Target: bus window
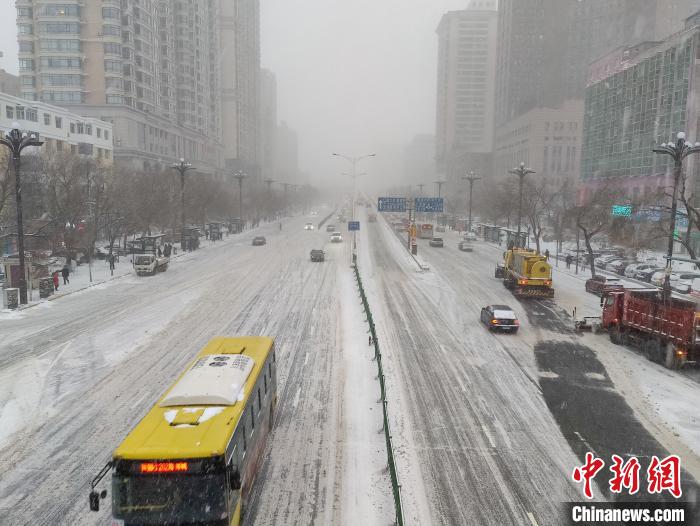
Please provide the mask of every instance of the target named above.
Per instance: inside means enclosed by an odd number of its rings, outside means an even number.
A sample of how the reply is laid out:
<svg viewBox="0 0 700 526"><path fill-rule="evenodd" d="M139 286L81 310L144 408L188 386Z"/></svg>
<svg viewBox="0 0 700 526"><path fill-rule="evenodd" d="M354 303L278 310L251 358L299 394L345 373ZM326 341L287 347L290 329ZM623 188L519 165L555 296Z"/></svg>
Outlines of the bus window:
<svg viewBox="0 0 700 526"><path fill-rule="evenodd" d="M257 391L258 397L258 414L259 414L262 408L262 405L260 388L259 387Z"/></svg>

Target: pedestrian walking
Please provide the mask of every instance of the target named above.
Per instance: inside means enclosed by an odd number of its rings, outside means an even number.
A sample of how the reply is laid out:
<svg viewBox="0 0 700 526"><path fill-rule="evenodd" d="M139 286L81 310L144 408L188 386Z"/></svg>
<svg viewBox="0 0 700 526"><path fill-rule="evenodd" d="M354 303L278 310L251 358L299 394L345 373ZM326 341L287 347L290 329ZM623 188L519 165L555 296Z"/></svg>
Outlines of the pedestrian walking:
<svg viewBox="0 0 700 526"><path fill-rule="evenodd" d="M570 269L572 260L572 256L570 254L566 256L566 268L569 269Z"/></svg>
<svg viewBox="0 0 700 526"><path fill-rule="evenodd" d="M57 291L59 288L59 282L58 271L54 271L52 276L53 280L54 289Z"/></svg>
<svg viewBox="0 0 700 526"><path fill-rule="evenodd" d="M369 335L368 341L368 345L371 346L373 343L373 339L372 335Z"/></svg>
<svg viewBox="0 0 700 526"><path fill-rule="evenodd" d="M544 254L547 261L549 260L550 253L548 249L546 249Z"/></svg>
<svg viewBox="0 0 700 526"><path fill-rule="evenodd" d="M70 272L68 267L66 264L61 271L61 274L63 279L63 283L64 285L69 284L69 274Z"/></svg>
<svg viewBox="0 0 700 526"><path fill-rule="evenodd" d="M111 254L109 258L110 271L115 269L115 258L114 254Z"/></svg>

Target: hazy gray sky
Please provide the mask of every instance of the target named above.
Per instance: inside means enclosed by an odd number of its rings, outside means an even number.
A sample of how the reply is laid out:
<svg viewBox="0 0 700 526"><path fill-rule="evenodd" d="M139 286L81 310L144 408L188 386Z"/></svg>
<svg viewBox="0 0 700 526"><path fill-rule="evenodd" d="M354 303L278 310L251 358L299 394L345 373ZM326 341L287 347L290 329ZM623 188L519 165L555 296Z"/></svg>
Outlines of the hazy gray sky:
<svg viewBox="0 0 700 526"><path fill-rule="evenodd" d="M415 133L434 133L437 41L435 31L441 16L446 11L466 7L466 0L261 0L261 18L262 64L276 73L278 84L278 116L299 132L301 168L316 177L331 178L348 169L345 163L330 156L333 151L354 155L377 153L378 157L364 166L373 178L381 174L390 175L400 168L398 156ZM1 63L7 71L17 72L16 20L13 0L0 0L0 49L5 55Z"/></svg>
<svg viewBox="0 0 700 526"><path fill-rule="evenodd" d="M335 177L340 171L348 171L348 164L329 156L334 150L353 156L376 152L378 157L363 166L373 178L381 175L389 176L401 167L399 157L403 147L417 133L434 133L437 50L436 29L443 12L466 7L466 0L262 0L262 63L277 75L279 116L299 131L301 167L316 176ZM431 173L426 179L433 180Z"/></svg>

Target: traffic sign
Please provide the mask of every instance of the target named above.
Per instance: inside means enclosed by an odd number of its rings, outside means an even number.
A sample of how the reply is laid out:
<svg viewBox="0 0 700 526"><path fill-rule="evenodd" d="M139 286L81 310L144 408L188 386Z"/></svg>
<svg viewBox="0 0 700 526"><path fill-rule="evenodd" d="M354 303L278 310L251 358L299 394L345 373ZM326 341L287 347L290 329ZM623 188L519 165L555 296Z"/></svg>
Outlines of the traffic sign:
<svg viewBox="0 0 700 526"><path fill-rule="evenodd" d="M443 198L430 198L420 197L415 199L415 210L418 212L434 212L443 213Z"/></svg>
<svg viewBox="0 0 700 526"><path fill-rule="evenodd" d="M406 199L399 197L378 197L378 206L377 208L379 212L406 212Z"/></svg>
<svg viewBox="0 0 700 526"><path fill-rule="evenodd" d="M632 213L632 205L612 205L612 215L616 217L630 217Z"/></svg>
<svg viewBox="0 0 700 526"><path fill-rule="evenodd" d="M358 221L349 221L348 224L348 231L359 231L360 229L360 222Z"/></svg>

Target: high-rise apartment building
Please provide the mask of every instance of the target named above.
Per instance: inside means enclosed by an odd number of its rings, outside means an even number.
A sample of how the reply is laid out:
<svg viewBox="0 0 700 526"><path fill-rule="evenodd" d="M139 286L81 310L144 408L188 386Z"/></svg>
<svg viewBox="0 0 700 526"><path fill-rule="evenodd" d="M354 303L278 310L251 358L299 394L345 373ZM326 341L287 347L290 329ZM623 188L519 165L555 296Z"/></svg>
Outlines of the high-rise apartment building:
<svg viewBox="0 0 700 526"><path fill-rule="evenodd" d="M251 176L260 174L260 160L262 153L259 122L260 114L260 11L259 0L218 0L220 8L220 46L222 70L221 94L223 126L223 144L227 170L246 170Z"/></svg>
<svg viewBox="0 0 700 526"><path fill-rule="evenodd" d="M225 82L236 84L243 81L234 75L233 79L222 75L229 64L246 63L246 75L259 64L259 53L252 59L244 56L250 49L244 46L221 47L225 38L242 39L238 32L228 36L224 9L242 10L250 0L230 2L222 0L109 0L96 1L72 0L16 0L19 49L20 87L22 97L68 107L73 111L110 122L114 125L115 160L134 163L137 167L168 163L182 156L203 172L223 173L228 152L224 150L227 128L238 128L238 114L247 119L243 127L257 131L259 121L243 111L232 115L225 113L222 94Z"/></svg>
<svg viewBox="0 0 700 526"><path fill-rule="evenodd" d="M435 151L436 170L439 175L444 175L454 191L462 186L461 176L471 170L489 174L494 130L494 89L496 67L497 29L497 0L478 0L473 2L464 10L448 12L443 17L437 29L438 39L438 70Z"/></svg>
<svg viewBox="0 0 700 526"><path fill-rule="evenodd" d="M275 149L277 129L277 87L275 74L268 70L262 69L260 77L260 133L261 153L260 162L263 179L275 178Z"/></svg>

